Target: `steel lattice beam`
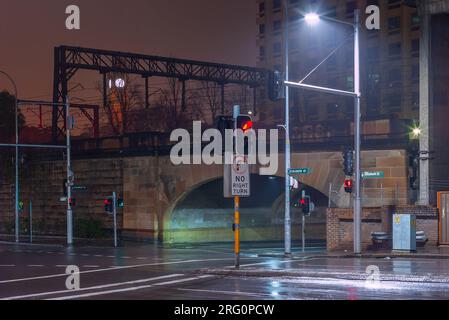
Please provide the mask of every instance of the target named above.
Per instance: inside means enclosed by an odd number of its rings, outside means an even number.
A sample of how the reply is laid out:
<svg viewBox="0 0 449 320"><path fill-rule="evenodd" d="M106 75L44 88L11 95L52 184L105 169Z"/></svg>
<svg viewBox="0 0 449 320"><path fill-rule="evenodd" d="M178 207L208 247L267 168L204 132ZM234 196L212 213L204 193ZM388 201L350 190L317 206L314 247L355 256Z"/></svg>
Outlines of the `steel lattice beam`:
<svg viewBox="0 0 449 320"><path fill-rule="evenodd" d="M268 70L234 65L229 65L163 57L111 51L76 47L61 46L54 49L54 102L64 102L67 95L67 83L79 69L99 71L101 73L116 73L137 74L146 77L163 77L179 79L183 81L192 80L214 82L222 85L229 84L247 85L254 88L267 86ZM58 129L58 124L63 120L61 112L55 110L53 114L53 138L56 142L62 131Z"/></svg>

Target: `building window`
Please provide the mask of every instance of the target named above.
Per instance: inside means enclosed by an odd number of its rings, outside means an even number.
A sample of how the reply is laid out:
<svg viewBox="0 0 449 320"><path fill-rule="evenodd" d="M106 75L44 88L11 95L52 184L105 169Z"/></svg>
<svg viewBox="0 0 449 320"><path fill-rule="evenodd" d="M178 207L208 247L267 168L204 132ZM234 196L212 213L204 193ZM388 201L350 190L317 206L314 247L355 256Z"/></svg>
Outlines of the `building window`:
<svg viewBox="0 0 449 320"><path fill-rule="evenodd" d="M354 77L352 76L347 76L346 79L346 86L348 91L353 91L354 89Z"/></svg>
<svg viewBox="0 0 449 320"><path fill-rule="evenodd" d="M265 33L265 26L264 24L260 24L259 27L259 32L260 36L263 36Z"/></svg>
<svg viewBox="0 0 449 320"><path fill-rule="evenodd" d="M420 48L420 40L418 39L413 39L411 44L412 52L419 52Z"/></svg>
<svg viewBox="0 0 449 320"><path fill-rule="evenodd" d="M273 3L273 11L279 11L281 7L281 0L274 0Z"/></svg>
<svg viewBox="0 0 449 320"><path fill-rule="evenodd" d="M378 92L380 89L380 80L381 82L380 74L375 72L371 72L373 73L368 73L367 80L367 87L368 91L373 92L373 91Z"/></svg>
<svg viewBox="0 0 449 320"><path fill-rule="evenodd" d="M412 110L419 110L420 104L420 97L419 92L414 92L412 95Z"/></svg>
<svg viewBox="0 0 449 320"><path fill-rule="evenodd" d="M419 65L413 65L412 68L411 72L411 76L412 80L416 82L417 81L419 80L420 70L420 69Z"/></svg>
<svg viewBox="0 0 449 320"><path fill-rule="evenodd" d="M402 73L400 68L395 68L391 70L390 70L388 74L388 79L389 83L388 84L389 88L400 88L401 86L402 77Z"/></svg>
<svg viewBox="0 0 449 320"><path fill-rule="evenodd" d="M327 106L327 111L328 115L336 115L334 114L338 113L338 109L339 107L337 103L333 102L334 103L328 103Z"/></svg>
<svg viewBox="0 0 449 320"><path fill-rule="evenodd" d="M319 109L315 102L312 100L306 100L305 103L305 109L307 120L317 120L318 118L319 113Z"/></svg>
<svg viewBox="0 0 449 320"><path fill-rule="evenodd" d="M261 59L264 59L265 57L265 47L261 46L259 49L259 55Z"/></svg>
<svg viewBox="0 0 449 320"><path fill-rule="evenodd" d="M373 48L368 48L367 53L366 51L366 56L367 60L371 62L380 60L379 59L379 47L371 47Z"/></svg>
<svg viewBox="0 0 449 320"><path fill-rule="evenodd" d="M387 113L388 111L393 112L397 112L401 111L402 97L400 94L396 93L391 93L393 94L388 94L386 97L385 105L387 108Z"/></svg>
<svg viewBox="0 0 449 320"><path fill-rule="evenodd" d="M399 57L401 54L401 43L394 43L389 45L389 56L392 57Z"/></svg>
<svg viewBox="0 0 449 320"><path fill-rule="evenodd" d="M275 22L274 20L273 27L273 31L274 33L279 32L281 31L282 25L281 21L280 20L276 20Z"/></svg>
<svg viewBox="0 0 449 320"><path fill-rule="evenodd" d="M414 31L419 30L420 24L420 18L418 14L419 13L413 13L411 16L411 30Z"/></svg>
<svg viewBox="0 0 449 320"><path fill-rule="evenodd" d="M380 96L379 94L371 93L367 93L366 97L366 101L367 113L371 115L376 114L378 114L380 109Z"/></svg>
<svg viewBox="0 0 449 320"><path fill-rule="evenodd" d="M281 43L274 43L273 46L273 55L276 56L280 56L281 54Z"/></svg>
<svg viewBox="0 0 449 320"><path fill-rule="evenodd" d="M259 2L259 15L262 16L264 15L265 11L265 2L261 2L260 4Z"/></svg>
<svg viewBox="0 0 449 320"><path fill-rule="evenodd" d="M388 19L388 31L390 35L395 34L400 34L401 20L399 16L395 16L397 17L392 17Z"/></svg>

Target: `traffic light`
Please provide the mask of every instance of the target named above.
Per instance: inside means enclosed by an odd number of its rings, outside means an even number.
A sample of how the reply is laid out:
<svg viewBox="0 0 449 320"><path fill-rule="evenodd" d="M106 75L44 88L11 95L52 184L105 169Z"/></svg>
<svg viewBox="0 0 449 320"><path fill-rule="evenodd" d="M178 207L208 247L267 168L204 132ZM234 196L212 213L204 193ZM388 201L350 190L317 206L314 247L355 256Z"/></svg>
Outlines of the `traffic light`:
<svg viewBox="0 0 449 320"><path fill-rule="evenodd" d="M104 199L104 208L105 212L112 213L113 213L113 201L111 197L107 197L109 198Z"/></svg>
<svg viewBox="0 0 449 320"><path fill-rule="evenodd" d="M300 199L300 206L304 215L310 215L311 211L311 201L310 196L305 196Z"/></svg>
<svg viewBox="0 0 449 320"><path fill-rule="evenodd" d="M278 71L270 71L268 77L268 96L270 100L275 102L282 98L283 94L283 82L281 73Z"/></svg>
<svg viewBox="0 0 449 320"><path fill-rule="evenodd" d="M352 176L354 172L354 171L353 150L349 149L348 149L343 152L344 161L344 172L346 176Z"/></svg>
<svg viewBox="0 0 449 320"><path fill-rule="evenodd" d="M117 207L120 208L124 208L124 200L122 198L118 198L120 199L117 199Z"/></svg>
<svg viewBox="0 0 449 320"><path fill-rule="evenodd" d="M67 197L67 179L64 179L62 184L62 188L64 197Z"/></svg>
<svg viewBox="0 0 449 320"><path fill-rule="evenodd" d="M237 123L236 125L237 129L241 129L244 133L252 129L254 124L252 117L248 115L239 115L237 118Z"/></svg>
<svg viewBox="0 0 449 320"><path fill-rule="evenodd" d="M24 210L24 203L21 199L18 203L18 210L19 212L23 212Z"/></svg>
<svg viewBox="0 0 449 320"><path fill-rule="evenodd" d="M351 179L345 179L344 186L345 192L348 193L352 193L353 187L353 180Z"/></svg>

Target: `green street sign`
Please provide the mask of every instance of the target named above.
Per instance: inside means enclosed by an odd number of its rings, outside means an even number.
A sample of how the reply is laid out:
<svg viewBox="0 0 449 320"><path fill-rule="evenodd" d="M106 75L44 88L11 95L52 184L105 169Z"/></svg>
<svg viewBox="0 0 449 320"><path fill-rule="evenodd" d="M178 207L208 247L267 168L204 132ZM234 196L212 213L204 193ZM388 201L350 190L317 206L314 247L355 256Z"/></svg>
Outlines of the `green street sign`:
<svg viewBox="0 0 449 320"><path fill-rule="evenodd" d="M367 179L379 179L384 178L384 172L380 171L371 172L365 171L367 172L362 172L362 178Z"/></svg>
<svg viewBox="0 0 449 320"><path fill-rule="evenodd" d="M289 175L306 175L311 174L311 169L309 168L300 168L296 169L289 169L288 171Z"/></svg>
<svg viewBox="0 0 449 320"><path fill-rule="evenodd" d="M87 191L88 189L87 187L78 185L74 185L72 188L72 191Z"/></svg>

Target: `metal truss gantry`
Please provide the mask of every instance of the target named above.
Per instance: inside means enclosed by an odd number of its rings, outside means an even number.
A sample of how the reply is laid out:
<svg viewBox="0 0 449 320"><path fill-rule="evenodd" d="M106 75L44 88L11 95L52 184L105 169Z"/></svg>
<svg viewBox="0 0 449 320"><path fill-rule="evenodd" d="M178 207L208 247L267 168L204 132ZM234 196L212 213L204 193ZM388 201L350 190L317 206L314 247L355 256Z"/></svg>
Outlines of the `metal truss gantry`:
<svg viewBox="0 0 449 320"><path fill-rule="evenodd" d="M148 106L148 77L162 77L179 79L183 84L183 97L185 93L185 81L191 80L213 82L221 85L222 109L224 113L224 85L229 84L245 85L254 89L254 102L256 98L255 88L266 86L268 79L268 70L242 66L221 64L138 54L76 47L61 46L54 49L54 84L53 99L55 103L65 101L68 91L68 81L81 69L99 71L103 76L103 87L106 83L106 74L111 73L136 74L142 76L145 80L145 105ZM60 128L59 124L65 126L62 110L54 109L52 117L52 134L55 141L64 133L64 127ZM103 98L106 106L106 87L104 91Z"/></svg>

